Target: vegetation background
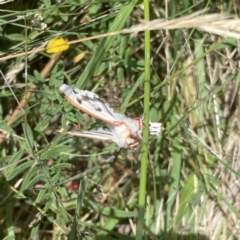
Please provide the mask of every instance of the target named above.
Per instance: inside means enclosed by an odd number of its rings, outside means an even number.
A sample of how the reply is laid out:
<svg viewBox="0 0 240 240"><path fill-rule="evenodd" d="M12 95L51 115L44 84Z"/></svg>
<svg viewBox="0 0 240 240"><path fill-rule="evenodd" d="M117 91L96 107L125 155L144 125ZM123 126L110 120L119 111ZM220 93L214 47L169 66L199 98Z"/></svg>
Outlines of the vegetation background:
<svg viewBox="0 0 240 240"><path fill-rule="evenodd" d="M239 1L145 1L88 1L72 0L66 1L34 0L30 1L18 0L11 1L0 0L0 58L1 70L0 113L0 155L1 170L0 185L0 217L0 239L155 239L240 239L239 172L240 143L239 108L239 47L240 5ZM93 91L108 102L116 111L124 112L130 117L140 116L148 120L162 122L165 129L159 137L149 137L145 129L141 148L135 152L124 149L120 152L117 146L113 143L66 136L63 132L75 128L79 124L82 129L99 127L101 122L74 108L59 94L59 86L64 83ZM47 52L47 44L58 37L68 41L69 49ZM124 28L128 29L107 37L107 33L119 31ZM144 19L156 20L148 23Z"/></svg>

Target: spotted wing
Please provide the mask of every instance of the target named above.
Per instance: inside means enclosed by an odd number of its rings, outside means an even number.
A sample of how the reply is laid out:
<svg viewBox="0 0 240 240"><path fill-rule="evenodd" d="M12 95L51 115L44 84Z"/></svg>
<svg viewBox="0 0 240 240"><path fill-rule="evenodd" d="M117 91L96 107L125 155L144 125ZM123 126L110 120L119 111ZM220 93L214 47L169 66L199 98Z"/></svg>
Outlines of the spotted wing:
<svg viewBox="0 0 240 240"><path fill-rule="evenodd" d="M64 84L60 87L60 89L59 90L70 103L76 107L84 112L112 125L117 126L121 124L121 120L124 116L124 115L117 113L115 113L111 107L103 100L97 95L94 93L89 91L83 90Z"/></svg>

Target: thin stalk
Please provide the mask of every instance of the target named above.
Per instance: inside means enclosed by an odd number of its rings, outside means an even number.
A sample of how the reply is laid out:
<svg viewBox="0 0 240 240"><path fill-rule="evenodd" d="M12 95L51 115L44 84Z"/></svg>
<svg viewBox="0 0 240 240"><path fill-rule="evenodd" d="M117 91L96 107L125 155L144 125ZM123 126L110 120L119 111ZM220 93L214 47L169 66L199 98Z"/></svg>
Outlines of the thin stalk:
<svg viewBox="0 0 240 240"><path fill-rule="evenodd" d="M144 223L144 219L146 199L146 192L147 174L147 170L148 148L148 144L147 144L149 136L149 113L150 91L150 31L146 29L145 34L145 68L144 91L144 123L145 127L143 131L143 142L141 152L142 152L141 157L141 169L140 182L139 201L138 218L136 234L136 240L138 240L142 239L143 233ZM149 2L148 0L144 0L144 17L145 21L149 21L150 19L149 8Z"/></svg>

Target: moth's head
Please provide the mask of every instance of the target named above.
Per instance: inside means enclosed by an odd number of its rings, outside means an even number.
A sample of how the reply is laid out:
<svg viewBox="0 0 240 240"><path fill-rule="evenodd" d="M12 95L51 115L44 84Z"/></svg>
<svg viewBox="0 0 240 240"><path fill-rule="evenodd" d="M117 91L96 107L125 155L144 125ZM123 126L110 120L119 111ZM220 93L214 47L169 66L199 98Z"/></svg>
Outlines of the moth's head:
<svg viewBox="0 0 240 240"><path fill-rule="evenodd" d="M140 139L142 138L143 122L141 118L136 118L138 117L132 119L136 121L134 125L134 129L131 130L133 130L132 133L133 134L135 138Z"/></svg>
<svg viewBox="0 0 240 240"><path fill-rule="evenodd" d="M140 142L140 139L139 138L135 138L132 134L132 136L129 136L126 140L126 145L127 145L126 147L133 150L137 150L136 149L138 146Z"/></svg>

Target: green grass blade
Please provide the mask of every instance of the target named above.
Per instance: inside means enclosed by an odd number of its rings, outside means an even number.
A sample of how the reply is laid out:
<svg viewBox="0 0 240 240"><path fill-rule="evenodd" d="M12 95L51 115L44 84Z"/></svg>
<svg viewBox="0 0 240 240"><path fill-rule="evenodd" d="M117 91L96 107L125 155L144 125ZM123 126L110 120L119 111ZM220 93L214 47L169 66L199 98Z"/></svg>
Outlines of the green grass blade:
<svg viewBox="0 0 240 240"><path fill-rule="evenodd" d="M97 68L102 62L108 51L112 45L113 42L116 37L117 36L111 36L104 39L102 39L99 45L91 59L78 80L76 84L76 87L80 88L84 88L86 85L87 81L89 81L92 77L94 73ZM123 27L130 15L137 2L137 0L133 0L128 4L122 7L122 8L114 20L109 30L109 32L117 31L121 29Z"/></svg>
<svg viewBox="0 0 240 240"><path fill-rule="evenodd" d="M145 58L144 64L145 62L144 91L144 123L145 127L143 131L143 142L141 152L142 150L141 159L141 168L140 183L139 200L138 219L136 233L136 240L138 240L142 239L144 221L146 198L147 171L147 165L149 149L148 145L149 131L149 117L150 95L150 59L150 49L151 51L150 42L150 31L146 30L145 33L144 46L145 44L145 50L144 54ZM149 1L145 0L144 3L144 17L145 21L149 21L150 20Z"/></svg>

